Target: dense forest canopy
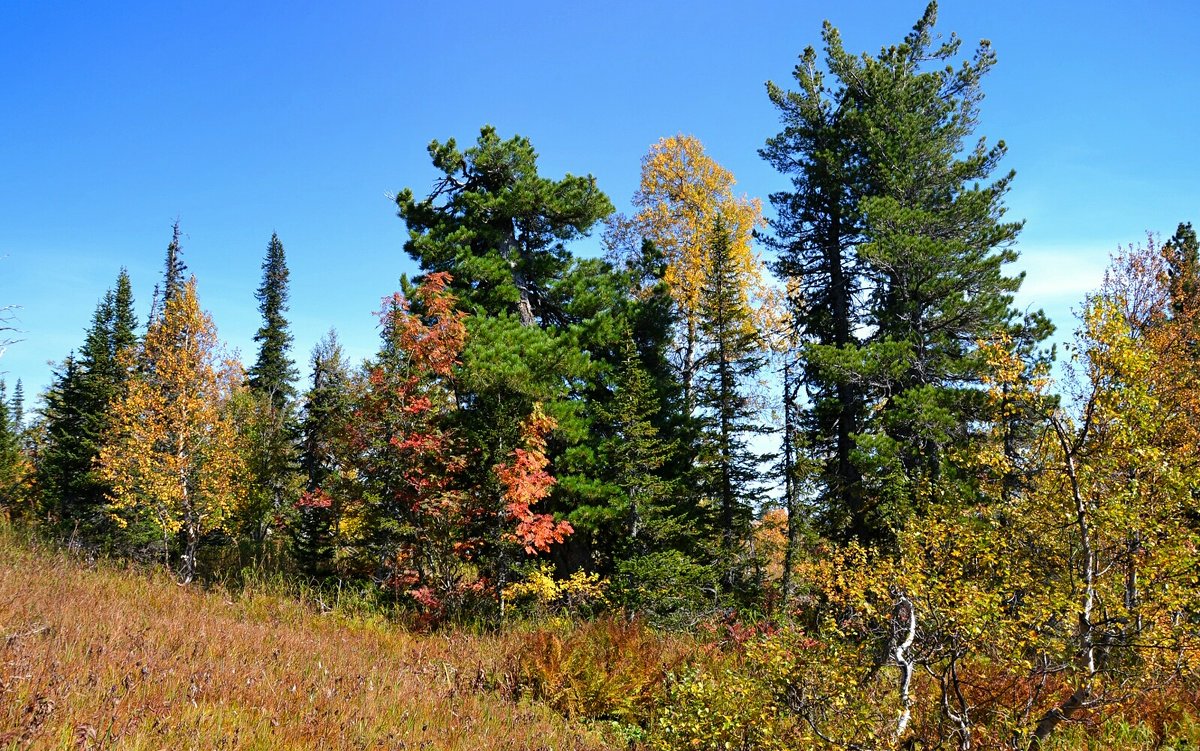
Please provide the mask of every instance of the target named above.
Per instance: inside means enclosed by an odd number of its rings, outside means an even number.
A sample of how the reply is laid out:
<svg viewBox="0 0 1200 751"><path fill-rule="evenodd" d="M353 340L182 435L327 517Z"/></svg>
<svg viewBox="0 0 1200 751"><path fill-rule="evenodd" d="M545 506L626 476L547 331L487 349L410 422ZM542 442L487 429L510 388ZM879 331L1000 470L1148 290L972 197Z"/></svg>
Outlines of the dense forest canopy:
<svg viewBox="0 0 1200 751"><path fill-rule="evenodd" d="M800 57L790 81L766 84L779 121L758 152L787 185L763 200L739 194L733 177L693 135L667 134L647 151L629 215L619 214L595 176L547 174L530 139L485 125L470 143L434 140L427 148L437 178L431 188L403 187L394 200L418 274L377 304L378 350L363 362L350 361L332 330L308 356L293 352L292 311L321 304L291 295L285 237L269 236L258 286L245 285L261 316L252 363L229 354L203 304L204 280L190 275L181 224L172 227L161 279L133 281L122 267L75 349L56 363L49 387L35 399L0 382L0 509L8 523L93 553L164 564L183 584L257 570L322 587L356 582L399 618L423 628L502 624L528 615L623 613L668 630L736 623L746 647L738 674L678 676L663 710L646 724L662 747L756 748L1038 747L1065 723L1122 710L1165 690L1196 691L1200 629L1200 297L1197 235L1190 224L1117 253L1101 286L1087 296L1057 380L1049 318L1013 304L1024 276L1012 270L1023 222L1005 211L1013 180L1004 140L980 136L981 100L996 57L990 45L938 34L934 2L904 37L872 55L849 52L833 24ZM153 282L147 321L137 320L134 290ZM603 258L576 251L585 237L602 238Z"/></svg>

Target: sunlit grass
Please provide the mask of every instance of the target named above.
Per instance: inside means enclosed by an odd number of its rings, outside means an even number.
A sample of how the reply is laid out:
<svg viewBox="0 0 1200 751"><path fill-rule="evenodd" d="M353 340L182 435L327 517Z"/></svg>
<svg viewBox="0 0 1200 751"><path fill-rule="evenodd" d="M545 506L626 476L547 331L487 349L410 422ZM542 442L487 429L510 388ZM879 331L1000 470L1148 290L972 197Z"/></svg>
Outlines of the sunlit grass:
<svg viewBox="0 0 1200 751"><path fill-rule="evenodd" d="M489 687L503 658L503 636L410 634L378 619L328 616L302 603L249 588L239 593L177 586L167 577L103 564L90 568L63 555L31 548L0 532L0 748L245 749L599 749L605 746L585 728L574 726L542 704L508 700Z"/></svg>

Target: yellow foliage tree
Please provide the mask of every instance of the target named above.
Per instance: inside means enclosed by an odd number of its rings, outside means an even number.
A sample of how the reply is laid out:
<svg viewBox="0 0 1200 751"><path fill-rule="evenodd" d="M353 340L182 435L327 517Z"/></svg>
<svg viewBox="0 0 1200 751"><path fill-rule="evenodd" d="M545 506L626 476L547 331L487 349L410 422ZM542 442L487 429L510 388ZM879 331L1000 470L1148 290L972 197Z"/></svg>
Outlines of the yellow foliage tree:
<svg viewBox="0 0 1200 751"><path fill-rule="evenodd" d="M689 406L692 380L697 364L702 308L702 292L706 275L711 267L711 251L718 239L713 233L719 219L729 239L729 261L742 288L739 292L761 309L768 296L764 264L752 247L753 231L764 224L760 200L734 194L735 176L705 153L702 143L694 136L680 134L659 140L643 159L640 185L632 200L637 211L632 218L619 216L611 220L605 237L611 252L620 257L635 251L641 238L652 240L665 260L664 280L668 285L680 317L679 365Z"/></svg>
<svg viewBox="0 0 1200 751"><path fill-rule="evenodd" d="M195 576L197 546L202 535L220 527L245 494L245 466L238 450L236 430L228 410L231 395L241 384L241 368L219 359L217 334L211 318L199 308L194 278L182 292L168 300L162 314L153 321L136 354L137 370L123 398L116 403L112 421L113 431L99 453L98 464L104 479L112 485L112 506L148 513L161 533L168 552L170 536L183 533L184 545L181 577L186 584Z"/></svg>

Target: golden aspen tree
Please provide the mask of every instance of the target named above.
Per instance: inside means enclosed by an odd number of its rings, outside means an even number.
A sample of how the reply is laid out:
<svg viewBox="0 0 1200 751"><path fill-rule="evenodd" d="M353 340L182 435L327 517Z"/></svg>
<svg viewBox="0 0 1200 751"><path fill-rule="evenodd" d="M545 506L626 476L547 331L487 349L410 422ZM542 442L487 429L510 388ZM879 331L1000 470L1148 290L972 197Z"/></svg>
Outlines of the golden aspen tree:
<svg viewBox="0 0 1200 751"><path fill-rule="evenodd" d="M238 450L236 430L227 408L232 393L240 386L241 372L237 365L219 361L217 333L210 317L199 308L194 278L178 293L165 302L163 313L154 320L136 354L140 367L114 408L111 433L97 458L101 474L112 486L112 503L115 508L128 508L148 514L162 534L168 555L170 537L182 533L184 544L181 578L187 584L195 577L197 544L204 534L221 527L245 491L245 467Z"/></svg>
<svg viewBox="0 0 1200 751"><path fill-rule="evenodd" d="M664 276L679 315L679 364L688 407L692 406L692 382L697 366L705 278L711 266L711 250L718 239L714 235L714 226L719 217L729 242L729 264L744 296L757 302L759 308L766 294L765 267L752 245L754 229L764 225L760 200L734 194L735 176L705 153L702 143L694 136L680 134L659 140L643 158L640 185L632 200L637 212L631 217L618 217L611 222L605 239L616 254L637 250L639 238L651 240L662 254L666 265Z"/></svg>

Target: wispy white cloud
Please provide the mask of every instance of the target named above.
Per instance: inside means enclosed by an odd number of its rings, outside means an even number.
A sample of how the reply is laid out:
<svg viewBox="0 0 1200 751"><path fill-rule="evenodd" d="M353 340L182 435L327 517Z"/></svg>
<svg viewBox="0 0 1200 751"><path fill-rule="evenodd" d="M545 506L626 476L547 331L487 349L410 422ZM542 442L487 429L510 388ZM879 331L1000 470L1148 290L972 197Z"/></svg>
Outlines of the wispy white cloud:
<svg viewBox="0 0 1200 751"><path fill-rule="evenodd" d="M1018 297L1018 302L1025 305L1054 307L1073 306L1082 300L1086 294L1098 288L1108 264L1111 252L1115 247L1115 243L1111 249L1100 248L1094 245L1083 247L1055 246L1035 246L1022 248L1020 258L1013 268L1025 272L1026 276Z"/></svg>

